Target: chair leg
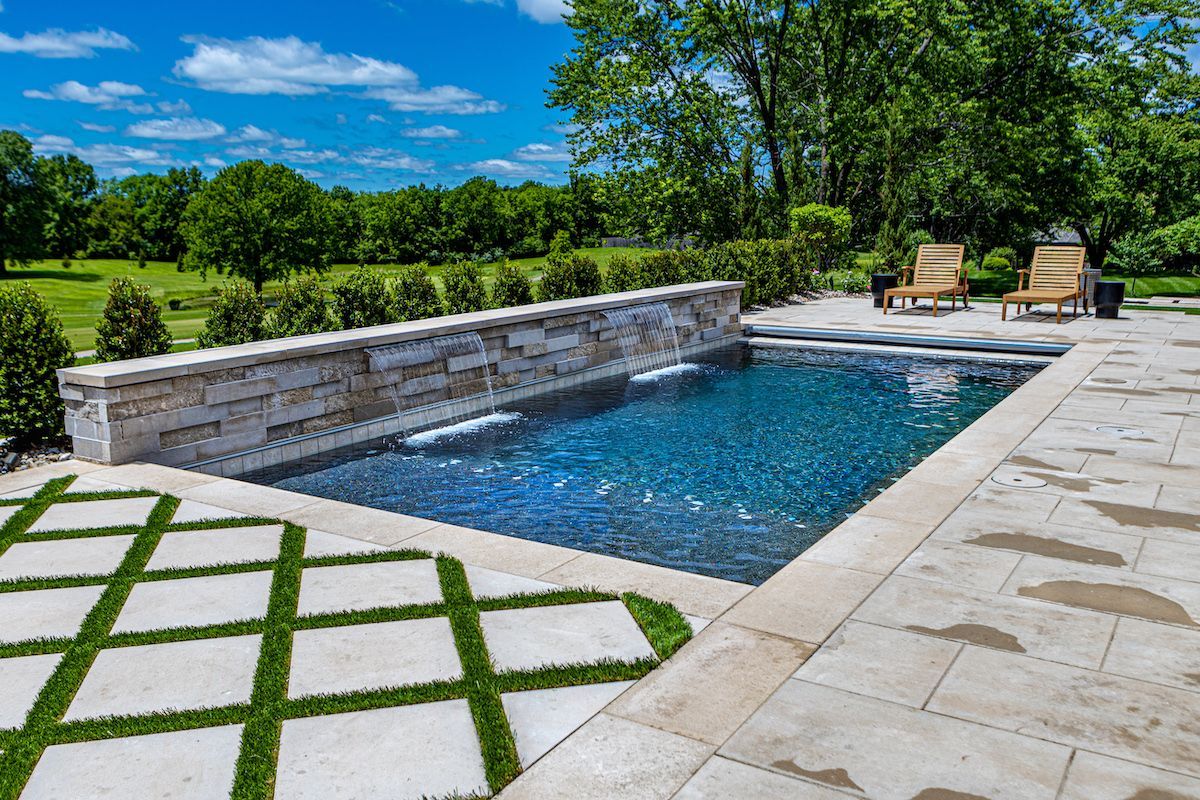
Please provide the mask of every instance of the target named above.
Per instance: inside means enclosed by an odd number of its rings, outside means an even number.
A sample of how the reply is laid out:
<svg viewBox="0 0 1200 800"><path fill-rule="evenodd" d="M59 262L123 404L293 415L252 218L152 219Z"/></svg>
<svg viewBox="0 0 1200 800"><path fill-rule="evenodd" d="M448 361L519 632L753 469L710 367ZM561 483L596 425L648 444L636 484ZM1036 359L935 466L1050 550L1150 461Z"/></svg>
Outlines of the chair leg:
<svg viewBox="0 0 1200 800"><path fill-rule="evenodd" d="M887 315L890 302L890 297L885 290L883 305L883 314Z"/></svg>
<svg viewBox="0 0 1200 800"><path fill-rule="evenodd" d="M956 310L957 292L953 292L952 295L952 312Z"/></svg>
<svg viewBox="0 0 1200 800"><path fill-rule="evenodd" d="M1007 305L1007 300L1002 300L1002 321L1006 321Z"/></svg>
<svg viewBox="0 0 1200 800"><path fill-rule="evenodd" d="M1078 305L1079 305L1078 301L1079 299L1077 294L1074 299L1073 306L1073 310L1072 317L1073 319L1077 318L1078 314Z"/></svg>
<svg viewBox="0 0 1200 800"><path fill-rule="evenodd" d="M1060 300L1057 305L1057 309L1056 324L1061 324L1062 318L1062 301Z"/></svg>
<svg viewBox="0 0 1200 800"><path fill-rule="evenodd" d="M932 316L937 317L938 312L939 296L938 294L933 294L933 312Z"/></svg>

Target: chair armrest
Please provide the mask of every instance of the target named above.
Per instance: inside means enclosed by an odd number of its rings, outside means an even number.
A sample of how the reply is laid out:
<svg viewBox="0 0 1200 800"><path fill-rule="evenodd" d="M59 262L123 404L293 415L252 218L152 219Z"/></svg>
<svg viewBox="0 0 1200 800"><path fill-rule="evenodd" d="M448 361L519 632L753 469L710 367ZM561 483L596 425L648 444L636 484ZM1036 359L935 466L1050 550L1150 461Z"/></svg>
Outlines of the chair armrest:
<svg viewBox="0 0 1200 800"><path fill-rule="evenodd" d="M1023 288L1025 277L1030 274L1030 269L1017 269L1018 277L1018 284L1017 291L1021 291Z"/></svg>
<svg viewBox="0 0 1200 800"><path fill-rule="evenodd" d="M906 266L902 266L897 269L900 274L899 279L899 286L904 286L911 282L913 278L914 268L911 264Z"/></svg>

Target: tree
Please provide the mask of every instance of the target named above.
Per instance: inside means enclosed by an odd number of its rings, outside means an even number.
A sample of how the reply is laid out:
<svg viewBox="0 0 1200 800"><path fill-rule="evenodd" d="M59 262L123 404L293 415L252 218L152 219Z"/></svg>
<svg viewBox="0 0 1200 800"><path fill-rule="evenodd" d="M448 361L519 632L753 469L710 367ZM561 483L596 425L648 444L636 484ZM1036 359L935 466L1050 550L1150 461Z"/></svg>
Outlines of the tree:
<svg viewBox="0 0 1200 800"><path fill-rule="evenodd" d="M1117 41L1081 72L1085 100L1079 126L1085 160L1071 194L1068 221L1087 249L1089 265L1101 268L1115 244L1126 235L1145 232L1168 225L1200 211L1200 119L1196 116L1200 97L1200 77L1193 76L1188 62L1171 54L1188 42L1173 23L1143 33L1143 45L1135 48Z"/></svg>
<svg viewBox="0 0 1200 800"><path fill-rule="evenodd" d="M0 132L0 276L6 274L8 263L23 266L44 254L43 234L46 217L46 198L39 180L37 163L30 142L16 131L4 130Z"/></svg>
<svg viewBox="0 0 1200 800"><path fill-rule="evenodd" d="M1070 179L1083 155L1075 131L1079 95L1075 72L1118 42L1141 54L1188 40L1195 0L1145 0L1136 4L1094 0L989 0L967 4L946 0L576 0L567 24L575 36L574 48L554 70L550 105L567 111L578 130L568 136L579 168L598 167L630 195L629 213L643 216L642 232L655 233L656 220L667 220L675 233L695 231L708 240L783 233L787 209L809 201L850 208L857 225L873 232L881 222L881 192L889 196L890 226L907 217L944 239L1007 239L1056 221L1072 188ZM1173 26L1179 33L1175 43L1155 42L1151 30Z"/></svg>
<svg viewBox="0 0 1200 800"><path fill-rule="evenodd" d="M189 203L182 219L187 252L184 263L187 268L200 270L203 276L210 269L251 281L259 294L266 280L283 280L295 272L325 273L331 265L332 219L328 197L321 189L285 165L244 161L221 170Z"/></svg>
<svg viewBox="0 0 1200 800"><path fill-rule="evenodd" d="M155 260L176 261L183 252L182 218L190 199L204 186L204 178L197 167L171 168L163 175L151 173L127 177L110 187L110 191L129 198L134 208L134 218L140 246L147 256Z"/></svg>
<svg viewBox="0 0 1200 800"><path fill-rule="evenodd" d="M88 233L88 252L91 257L131 258L144 251L145 245L138 228L134 202L129 196L106 190L91 206L86 225Z"/></svg>
<svg viewBox="0 0 1200 800"><path fill-rule="evenodd" d="M47 204L47 217L45 227L45 249L50 253L65 258L71 258L88 246L88 219L91 205L99 186L93 167L74 155L55 155L38 160L39 181L44 188Z"/></svg>
<svg viewBox="0 0 1200 800"><path fill-rule="evenodd" d="M149 286L139 285L129 278L118 277L110 285L108 298L101 320L97 325L96 360L102 362L153 356L169 352L174 340L162 319L160 307L152 299Z"/></svg>
<svg viewBox="0 0 1200 800"><path fill-rule="evenodd" d="M507 239L509 210L507 197L494 180L482 177L473 177L457 187L446 192L442 202L444 225L443 236L447 249L456 252L473 254L504 247L511 243Z"/></svg>

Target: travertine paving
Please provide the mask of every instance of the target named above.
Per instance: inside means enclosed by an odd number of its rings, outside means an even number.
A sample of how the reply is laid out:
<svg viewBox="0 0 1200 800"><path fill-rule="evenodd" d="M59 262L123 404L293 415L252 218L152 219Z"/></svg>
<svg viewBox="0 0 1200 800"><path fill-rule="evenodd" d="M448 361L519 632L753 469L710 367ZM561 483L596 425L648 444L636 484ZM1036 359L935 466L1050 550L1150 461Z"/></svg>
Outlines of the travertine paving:
<svg viewBox="0 0 1200 800"><path fill-rule="evenodd" d="M570 588L411 550L396 550L199 501L177 499L133 486L88 478L82 491L69 491L82 479L53 468L0 478L5 494L0 554L0 797L26 800L73 798L404 798L489 796L588 720L689 637L688 623L678 611L645 598Z"/></svg>
<svg viewBox="0 0 1200 800"><path fill-rule="evenodd" d="M468 695L442 694L438 687L461 685L444 645L461 634L452 616L388 610L436 607L448 597L420 560L392 560L393 547L415 547L461 558L482 645L498 669L494 701L512 730L511 771L526 770L501 792L504 798L880 798L888 800L1198 800L1200 790L1200 316L1127 311L1121 320L1078 319L1060 326L1035 312L1001 324L998 308L983 304L933 318L926 307L884 316L859 299L785 307L746 317L746 321L802 327L1063 342L1074 348L764 584L756 588L160 467L53 465L42 476L0 476L0 497L29 498L44 480L78 470L94 492L149 488L227 512L220 522L178 522L156 545L234 528L264 530L274 516L314 530L292 545L287 533L229 547L224 566L180 566L134 582L123 607L110 610L129 632L96 637L86 623L108 577L28 578L0 587L1 680L15 688L0 701L0 719L42 720L103 695L107 665L97 657L75 700L38 695L71 665L57 655L77 636L104 652L262 636L261 653L269 647L272 588L217 592L208 579L279 574L261 547L307 558L294 575L293 663L276 690L279 745L273 785L277 797L469 795L494 789L495 754L484 737L460 735L479 724ZM203 691L215 698L206 717L212 724L75 741L50 735L39 760L24 754L12 729L0 729L0 757L31 772L22 797L76 797L85 786L123 797L187 786L179 797L224 797L237 779L252 725L236 671L158 700L159 685L118 698L127 705L192 704ZM546 689L527 676L571 658L640 658L651 645L614 596L579 604L516 602L565 583L640 593L674 603L699 633L655 671ZM21 544L134 535L123 562L136 552L151 511L125 502L105 508L101 531L77 538L53 519ZM213 609L187 637L160 630L170 599L138 591L169 582L191 600L169 610L181 621L199 604ZM355 641L391 642L405 627L422 652L380 661ZM171 544L160 559L189 559L205 551ZM0 503L0 523L35 524ZM53 636L54 645L10 644L37 636ZM354 706L346 698L378 698L381 707ZM458 658L464 677L479 666ZM597 636L573 639L585 623ZM412 740L412 717L424 733Z"/></svg>

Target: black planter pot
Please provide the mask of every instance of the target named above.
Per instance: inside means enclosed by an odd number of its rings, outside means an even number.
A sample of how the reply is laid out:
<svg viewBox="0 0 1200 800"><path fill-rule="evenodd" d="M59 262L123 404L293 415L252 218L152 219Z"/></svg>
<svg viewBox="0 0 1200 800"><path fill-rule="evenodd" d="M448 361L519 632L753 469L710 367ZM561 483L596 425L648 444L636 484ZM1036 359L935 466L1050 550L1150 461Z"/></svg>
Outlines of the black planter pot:
<svg viewBox="0 0 1200 800"><path fill-rule="evenodd" d="M886 289L893 288L899 285L899 277L897 274L885 273L876 273L871 275L871 295L872 293L875 308L884 308L884 293ZM887 307L891 308L890 300Z"/></svg>
<svg viewBox="0 0 1200 800"><path fill-rule="evenodd" d="M1095 285L1094 302L1095 314L1097 318L1108 319L1118 319L1119 311L1124 299L1125 283L1121 281L1097 281Z"/></svg>

